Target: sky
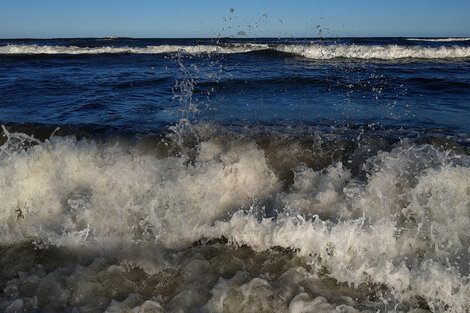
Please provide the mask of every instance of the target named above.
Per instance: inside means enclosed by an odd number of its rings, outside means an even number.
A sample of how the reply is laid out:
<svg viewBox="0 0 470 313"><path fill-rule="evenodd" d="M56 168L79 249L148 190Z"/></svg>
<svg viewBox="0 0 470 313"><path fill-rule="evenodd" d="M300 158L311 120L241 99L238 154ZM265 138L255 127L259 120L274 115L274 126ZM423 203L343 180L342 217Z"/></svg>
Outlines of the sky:
<svg viewBox="0 0 470 313"><path fill-rule="evenodd" d="M235 1L217 0L194 0L166 1L136 0L132 1L106 0L0 0L0 38L44 38L67 37L97 37L116 36L158 38L205 37L293 37L398 36L417 36L436 37L457 36L470 37L470 0L452 0L446 1L426 0L378 0L372 1L336 0L289 0L285 1L269 0L239 0Z"/></svg>

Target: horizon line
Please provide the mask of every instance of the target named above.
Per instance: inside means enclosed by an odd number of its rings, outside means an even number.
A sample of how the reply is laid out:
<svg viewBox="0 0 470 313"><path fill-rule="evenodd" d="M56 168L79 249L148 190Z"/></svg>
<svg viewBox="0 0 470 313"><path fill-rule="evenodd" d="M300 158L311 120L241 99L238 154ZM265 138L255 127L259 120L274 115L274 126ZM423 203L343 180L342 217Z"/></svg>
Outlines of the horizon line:
<svg viewBox="0 0 470 313"><path fill-rule="evenodd" d="M410 35L406 36L399 35L401 36L325 36L321 37L315 36L311 37L305 36L291 36L287 37L273 36L247 37L243 36L234 36L212 37L190 37L192 36L184 37L142 37L120 36L90 36L68 37L6 37L0 38L0 40L49 40L72 39L160 39L171 40L194 39L231 40L229 39L246 39L250 40L259 39L321 39L329 40L327 39L344 39L355 38L359 39L370 38L411 38L434 39L457 38L461 39L466 38L470 38L470 35L466 36L414 36Z"/></svg>

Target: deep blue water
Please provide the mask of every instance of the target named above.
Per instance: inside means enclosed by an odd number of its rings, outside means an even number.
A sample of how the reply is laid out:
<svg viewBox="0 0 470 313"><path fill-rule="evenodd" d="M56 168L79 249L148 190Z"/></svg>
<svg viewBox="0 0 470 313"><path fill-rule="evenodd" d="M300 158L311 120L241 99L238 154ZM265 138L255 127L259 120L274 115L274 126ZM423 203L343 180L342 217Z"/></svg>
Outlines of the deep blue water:
<svg viewBox="0 0 470 313"><path fill-rule="evenodd" d="M92 39L0 40L0 123L66 126L77 126L143 133L162 130L180 119L182 110L189 105L194 110L184 113L192 119L223 125L254 126L278 125L289 126L343 125L357 127L372 125L377 128L408 128L456 135L470 132L470 40L452 39L433 41L402 38L283 39L255 39L247 40L225 39ZM181 91L177 84L185 84L183 99L179 99ZM227 51L213 51L222 47Z"/></svg>
<svg viewBox="0 0 470 313"><path fill-rule="evenodd" d="M469 312L470 296L470 38L221 39L104 39L0 40L0 312L355 312Z"/></svg>

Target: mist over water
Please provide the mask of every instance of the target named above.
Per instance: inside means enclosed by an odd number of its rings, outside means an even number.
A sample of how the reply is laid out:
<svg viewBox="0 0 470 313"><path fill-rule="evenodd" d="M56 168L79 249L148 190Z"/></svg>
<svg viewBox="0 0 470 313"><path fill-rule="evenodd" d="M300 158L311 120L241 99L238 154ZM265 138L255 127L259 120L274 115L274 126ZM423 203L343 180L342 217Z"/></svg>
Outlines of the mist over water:
<svg viewBox="0 0 470 313"><path fill-rule="evenodd" d="M3 136L0 140L0 312L466 312L470 304L470 205L469 107L470 103L469 42L466 38L346 38L342 39L226 39L214 40L100 39L0 40L0 119Z"/></svg>

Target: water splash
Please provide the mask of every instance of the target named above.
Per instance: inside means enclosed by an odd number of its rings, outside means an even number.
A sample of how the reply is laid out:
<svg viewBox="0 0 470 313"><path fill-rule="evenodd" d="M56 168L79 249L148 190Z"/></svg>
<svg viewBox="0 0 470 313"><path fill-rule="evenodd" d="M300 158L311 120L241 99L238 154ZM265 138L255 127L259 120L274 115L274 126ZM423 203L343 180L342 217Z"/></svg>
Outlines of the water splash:
<svg viewBox="0 0 470 313"><path fill-rule="evenodd" d="M173 90L174 94L173 99L178 101L180 105L179 111L180 117L179 121L174 125L168 128L177 135L177 143L182 148L184 140L189 135L193 135L198 143L199 141L198 135L191 122L199 111L197 105L193 100L195 78L193 73L184 65L182 60L183 56L182 55L183 51L179 50L176 55L176 61L179 68L181 77L175 79L175 85Z"/></svg>
<svg viewBox="0 0 470 313"><path fill-rule="evenodd" d="M6 138L6 141L0 147L0 158L7 157L11 157L12 153L20 151L24 151L28 147L34 144L39 144L40 141L32 136L22 133L10 133L3 124L1 128L3 132L2 136ZM53 135L56 132L54 131Z"/></svg>

